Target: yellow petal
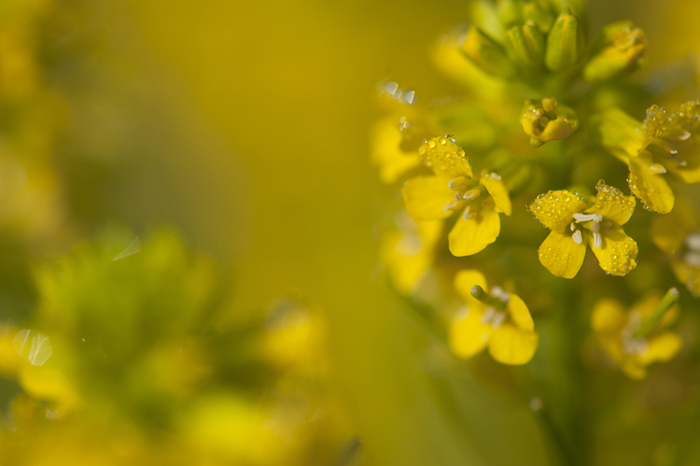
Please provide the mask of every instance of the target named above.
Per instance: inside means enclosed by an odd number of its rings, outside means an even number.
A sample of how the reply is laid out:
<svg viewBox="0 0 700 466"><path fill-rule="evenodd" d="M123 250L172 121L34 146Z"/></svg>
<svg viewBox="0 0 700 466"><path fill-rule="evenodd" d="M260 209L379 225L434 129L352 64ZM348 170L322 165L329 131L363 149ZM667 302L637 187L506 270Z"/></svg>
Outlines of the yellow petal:
<svg viewBox="0 0 700 466"><path fill-rule="evenodd" d="M546 194L540 196L531 203L528 207L529 211L544 225L552 230L562 230L573 220L573 214L583 211L586 207L585 203L579 196L564 190L558 191L550 191Z"/></svg>
<svg viewBox="0 0 700 466"><path fill-rule="evenodd" d="M557 277L572 278L577 274L584 260L586 249L585 243L579 244L575 243L570 235L552 231L540 246L538 253L541 264Z"/></svg>
<svg viewBox="0 0 700 466"><path fill-rule="evenodd" d="M495 173L486 173L481 176L479 181L486 189L492 197L495 204L496 210L505 213L505 215L510 216L512 212L512 205L508 191L500 176Z"/></svg>
<svg viewBox="0 0 700 466"><path fill-rule="evenodd" d="M464 316L456 316L450 325L448 335L449 345L454 354L461 358L469 358L482 351L488 342L491 334L493 330L491 326L481 323L481 317L483 313L483 306L479 304L469 307L468 313Z"/></svg>
<svg viewBox="0 0 700 466"><path fill-rule="evenodd" d="M655 212L664 214L669 212L673 209L674 203L674 196L673 192L664 178L663 175L651 170L651 162L645 158L639 157L631 157L626 160L630 170L629 185L632 192L641 199L642 203L649 209Z"/></svg>
<svg viewBox="0 0 700 466"><path fill-rule="evenodd" d="M507 308L512 320L519 329L529 331L534 331L534 323L530 313L526 305L520 297L514 294L511 294L509 300Z"/></svg>
<svg viewBox="0 0 700 466"><path fill-rule="evenodd" d="M636 380L640 380L646 377L647 371L645 365L641 363L635 358L626 355L619 362L621 368L624 373L631 378Z"/></svg>
<svg viewBox="0 0 700 466"><path fill-rule="evenodd" d="M668 331L652 338L648 342L648 351L644 354L640 356L640 362L646 365L657 361L662 362L670 360L679 352L683 345L683 341L681 337L675 333Z"/></svg>
<svg viewBox="0 0 700 466"><path fill-rule="evenodd" d="M600 215L621 225L627 222L632 215L636 204L634 196L625 196L619 189L607 185L600 180L596 186L597 193L594 206L587 210L586 213L594 213Z"/></svg>
<svg viewBox="0 0 700 466"><path fill-rule="evenodd" d="M505 324L492 332L489 344L489 352L495 360L504 364L515 365L521 365L530 361L536 350L538 342L538 337L537 333L520 329L509 324Z"/></svg>
<svg viewBox="0 0 700 466"><path fill-rule="evenodd" d="M404 152L400 147L402 139L401 133L396 122L393 118L385 118L377 123L372 132L370 145L371 149L371 156L374 163L379 167L381 181L388 184L395 182L404 174L410 170L420 165L420 159L417 151L409 152Z"/></svg>
<svg viewBox="0 0 700 466"><path fill-rule="evenodd" d="M443 221L415 221L405 212L398 223L399 230L389 232L383 239L381 247L381 254L382 262L387 266L394 284L401 293L409 294L416 283L420 281L426 272L432 265L435 253L434 246L441 236Z"/></svg>
<svg viewBox="0 0 700 466"><path fill-rule="evenodd" d="M592 326L595 331L600 333L613 332L618 333L627 323L627 318L624 307L619 301L613 299L605 298L596 302L591 316Z"/></svg>
<svg viewBox="0 0 700 466"><path fill-rule="evenodd" d="M433 176L423 176L413 178L407 181L402 190L403 198L405 203L406 209L413 218L417 220L436 220L448 217L454 212L451 209L445 210L445 206L450 203L455 201L455 191L451 190L448 185L449 180L445 178Z"/></svg>
<svg viewBox="0 0 700 466"><path fill-rule="evenodd" d="M474 305L481 306L480 301L476 300L471 294L471 290L473 286L477 285L486 291L488 291L488 286L484 276L479 270L461 270L455 275L454 285L456 290L464 299L470 307Z"/></svg>
<svg viewBox="0 0 700 466"><path fill-rule="evenodd" d="M633 270L637 265L636 259L638 254L638 249L637 244L633 239L626 235L622 228L618 227L602 231L602 241L600 247L595 247L593 235L587 235L589 245L598 259L600 267L605 271L612 275L619 276L623 276Z"/></svg>
<svg viewBox="0 0 700 466"><path fill-rule="evenodd" d="M418 152L421 158L423 164L431 168L436 175L447 177L451 179L461 176L469 178L473 178L472 170L464 151L459 145L455 144L452 136L448 135L443 137L435 137L427 141L419 147Z"/></svg>
<svg viewBox="0 0 700 466"><path fill-rule="evenodd" d="M483 208L467 220L460 216L449 235L449 248L452 254L458 257L468 256L480 252L487 246L496 240L500 232L500 221L499 214L491 209Z"/></svg>
<svg viewBox="0 0 700 466"><path fill-rule="evenodd" d="M700 223L694 210L685 198L677 198L673 209L668 215L656 217L652 224L650 232L651 239L658 248L670 254L676 253L682 246L687 235L696 231L700 228Z"/></svg>
<svg viewBox="0 0 700 466"><path fill-rule="evenodd" d="M691 265L684 261L678 260L673 262L673 269L676 276L688 289L694 296L700 296L700 268L696 266Z"/></svg>

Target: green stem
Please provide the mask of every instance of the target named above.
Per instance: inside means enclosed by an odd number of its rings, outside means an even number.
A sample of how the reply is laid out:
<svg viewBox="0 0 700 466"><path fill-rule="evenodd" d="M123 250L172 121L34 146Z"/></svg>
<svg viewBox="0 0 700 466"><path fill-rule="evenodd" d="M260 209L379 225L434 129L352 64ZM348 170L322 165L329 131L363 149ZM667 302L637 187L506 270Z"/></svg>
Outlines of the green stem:
<svg viewBox="0 0 700 466"><path fill-rule="evenodd" d="M665 295L657 308L651 316L641 323L639 327L633 332L632 336L635 338L643 337L649 334L665 314L679 299L679 290L674 287L669 290Z"/></svg>

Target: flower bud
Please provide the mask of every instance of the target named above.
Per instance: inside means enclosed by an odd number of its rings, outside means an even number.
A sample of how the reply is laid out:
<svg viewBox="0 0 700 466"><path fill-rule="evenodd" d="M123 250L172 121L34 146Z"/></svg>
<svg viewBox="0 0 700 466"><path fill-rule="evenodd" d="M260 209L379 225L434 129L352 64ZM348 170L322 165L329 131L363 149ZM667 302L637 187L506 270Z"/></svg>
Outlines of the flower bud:
<svg viewBox="0 0 700 466"><path fill-rule="evenodd" d="M547 48L545 56L545 63L548 69L557 72L569 68L578 62L584 51L584 37L582 29L577 18L573 16L568 8L565 8L559 16L553 26L547 38Z"/></svg>
<svg viewBox="0 0 700 466"><path fill-rule="evenodd" d="M533 24L541 31L545 34L549 32L555 20L555 15L549 7L549 6L542 1L536 1L523 5L523 16L525 21Z"/></svg>
<svg viewBox="0 0 700 466"><path fill-rule="evenodd" d="M512 76L515 72L512 64L509 60L502 46L487 36L477 28L472 27L469 31L461 50L466 56L487 73L503 78Z"/></svg>
<svg viewBox="0 0 700 466"><path fill-rule="evenodd" d="M545 49L545 38L543 33L535 26L529 23L521 27L514 27L507 31L505 46L507 52L512 61L522 68L528 70L537 70L541 68Z"/></svg>
<svg viewBox="0 0 700 466"><path fill-rule="evenodd" d="M535 147L539 147L545 143L554 140L558 140L567 138L577 130L579 125L577 117L574 111L567 107L560 107L554 98L545 98L539 103L536 101L527 101L521 117L520 122L526 134L531 137L530 143Z"/></svg>
<svg viewBox="0 0 700 466"><path fill-rule="evenodd" d="M590 83L598 83L622 75L635 69L646 62L645 52L647 47L647 40L643 31L628 21L623 21L606 26L600 33L594 55L584 68L583 73L584 79Z"/></svg>

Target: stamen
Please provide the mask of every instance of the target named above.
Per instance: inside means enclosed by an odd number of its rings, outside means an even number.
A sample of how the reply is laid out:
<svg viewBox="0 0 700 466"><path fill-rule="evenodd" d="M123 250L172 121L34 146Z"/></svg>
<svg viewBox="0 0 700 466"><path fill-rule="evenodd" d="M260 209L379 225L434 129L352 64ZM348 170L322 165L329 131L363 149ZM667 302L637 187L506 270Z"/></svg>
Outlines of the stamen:
<svg viewBox="0 0 700 466"><path fill-rule="evenodd" d="M497 311L492 307L487 307L484 313L481 317L480 322L484 325L489 325L489 324L496 313Z"/></svg>
<svg viewBox="0 0 700 466"><path fill-rule="evenodd" d="M470 208L471 207L467 206L463 214L463 218L465 221L468 220L474 216L472 215L474 214L470 213Z"/></svg>
<svg viewBox="0 0 700 466"><path fill-rule="evenodd" d="M506 313L497 311L494 315L491 320L491 324L490 324L493 329L498 329L504 322L506 318Z"/></svg>
<svg viewBox="0 0 700 466"><path fill-rule="evenodd" d="M466 190L468 187L468 182L467 178L463 176L460 176L455 178L448 182L448 187L453 190L461 192Z"/></svg>
<svg viewBox="0 0 700 466"><path fill-rule="evenodd" d="M491 290L490 294L494 297L499 299L505 303L509 301L510 297L510 293L505 291L501 287L497 286L494 286Z"/></svg>
<svg viewBox="0 0 700 466"><path fill-rule="evenodd" d="M594 247L596 248L600 248L602 244L602 236L601 234L597 232L593 232L594 243Z"/></svg>
<svg viewBox="0 0 700 466"><path fill-rule="evenodd" d="M575 231L575 223L572 221L569 225L571 231Z"/></svg>
<svg viewBox="0 0 700 466"><path fill-rule="evenodd" d="M475 187L466 192L462 195L462 199L465 200L471 200L475 199L481 195L481 190L479 187Z"/></svg>
<svg viewBox="0 0 700 466"><path fill-rule="evenodd" d="M576 230L573 234L572 236L572 240L577 244L582 244L583 240L582 234L580 230Z"/></svg>
<svg viewBox="0 0 700 466"><path fill-rule="evenodd" d="M700 268L700 253L694 252L686 252L683 257L684 261L689 265L693 267L697 267Z"/></svg>
<svg viewBox="0 0 700 466"><path fill-rule="evenodd" d="M685 239L685 243L688 248L695 252L696 252L700 253L700 233L689 234Z"/></svg>
<svg viewBox="0 0 700 466"><path fill-rule="evenodd" d="M443 211L447 211L454 208L458 206L458 202L449 202L444 206Z"/></svg>
<svg viewBox="0 0 700 466"><path fill-rule="evenodd" d="M597 223L601 222L604 218L600 215L596 214L588 214L574 213L573 216L576 222L579 223L583 222L592 221Z"/></svg>

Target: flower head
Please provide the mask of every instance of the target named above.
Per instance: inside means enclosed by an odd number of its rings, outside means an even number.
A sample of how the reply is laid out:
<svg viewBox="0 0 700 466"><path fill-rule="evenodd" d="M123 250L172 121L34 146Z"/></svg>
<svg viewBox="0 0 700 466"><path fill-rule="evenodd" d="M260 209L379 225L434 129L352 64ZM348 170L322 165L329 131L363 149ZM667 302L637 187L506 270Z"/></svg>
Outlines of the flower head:
<svg viewBox="0 0 700 466"><path fill-rule="evenodd" d="M683 345L680 335L666 329L676 320L678 312L677 300L679 291L673 287L663 298L660 293L650 292L626 311L623 304L613 299L603 299L597 302L592 313L592 325L603 347L619 365L623 372L631 378L640 379L645 377L647 372L646 368L650 363L667 361L674 357Z"/></svg>
<svg viewBox="0 0 700 466"><path fill-rule="evenodd" d="M489 352L494 359L504 364L519 365L527 363L534 355L538 342L538 335L534 329L534 323L527 307L520 297L496 287L492 289L489 296L485 277L478 270L463 270L456 275L454 284L457 291L465 300L465 304L454 317L449 328L449 343L453 353L462 358L469 358L481 352L488 346Z"/></svg>
<svg viewBox="0 0 700 466"><path fill-rule="evenodd" d="M619 189L606 185L601 179L596 186L597 192L593 205L589 207L581 197L566 190L552 191L540 196L527 207L543 225L552 230L540 247L538 253L540 262L555 276L573 278L578 272L584 260L587 244L591 247L602 269L611 275L624 276L636 267L638 250L636 242L625 233L621 226L628 221L634 211L635 203L634 196L624 196Z"/></svg>
<svg viewBox="0 0 700 466"><path fill-rule="evenodd" d="M432 175L418 176L409 180L403 188L403 196L407 211L415 220L436 220L446 218L457 212L462 213L449 234L449 249L456 256L464 256L476 254L495 241L500 231L500 212L511 215L512 207L508 191L499 175L487 172L476 178L462 148L456 144L451 136L431 138L420 147L419 152L423 164L432 170Z"/></svg>
<svg viewBox="0 0 700 466"><path fill-rule="evenodd" d="M631 191L640 198L647 209L660 213L669 213L673 208L675 196L663 174L670 173L683 183L700 183L700 151L697 146L700 126L700 100L686 102L675 112L669 114L664 108L654 105L647 110L644 122L640 123L618 109L611 109L600 116L593 125L600 141L611 153L628 165L630 172L629 183Z"/></svg>
<svg viewBox="0 0 700 466"><path fill-rule="evenodd" d="M654 219L650 233L651 239L657 247L667 253L671 260L672 269L678 280L682 282L693 295L700 296L700 220L694 210L684 198L679 198L672 212L667 215Z"/></svg>

